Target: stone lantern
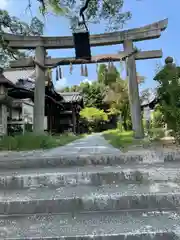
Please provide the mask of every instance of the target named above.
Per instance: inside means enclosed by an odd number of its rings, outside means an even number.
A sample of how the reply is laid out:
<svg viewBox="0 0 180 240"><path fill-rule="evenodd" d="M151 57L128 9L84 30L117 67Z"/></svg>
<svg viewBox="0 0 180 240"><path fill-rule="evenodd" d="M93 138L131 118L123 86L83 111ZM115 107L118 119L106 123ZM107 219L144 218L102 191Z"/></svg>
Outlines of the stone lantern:
<svg viewBox="0 0 180 240"><path fill-rule="evenodd" d="M14 87L14 84L6 78L3 74L3 70L4 69L0 68L0 135L6 135L7 133L7 107L9 106L11 102L11 98L9 97L8 96L8 88L10 88Z"/></svg>
<svg viewBox="0 0 180 240"><path fill-rule="evenodd" d="M168 65L172 65L173 63L173 58L169 56L169 58L168 56L165 60L165 64Z"/></svg>

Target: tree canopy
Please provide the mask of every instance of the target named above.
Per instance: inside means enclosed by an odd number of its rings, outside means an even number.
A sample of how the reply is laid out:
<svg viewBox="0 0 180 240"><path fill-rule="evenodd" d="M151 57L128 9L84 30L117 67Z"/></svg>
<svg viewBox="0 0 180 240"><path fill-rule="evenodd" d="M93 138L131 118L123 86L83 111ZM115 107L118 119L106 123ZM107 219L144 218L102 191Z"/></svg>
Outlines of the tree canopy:
<svg viewBox="0 0 180 240"><path fill-rule="evenodd" d="M14 58L18 58L25 55L25 52L10 49L7 45L7 43L3 38L3 33L10 33L14 34L30 36L35 35L35 36L44 34L43 33L43 24L37 17L33 17L30 24L28 25L27 23L23 22L18 18L14 16L10 16L8 12L0 9L0 66L2 67L7 64L8 64L8 61Z"/></svg>
<svg viewBox="0 0 180 240"><path fill-rule="evenodd" d="M158 92L157 90L159 101L160 99L160 109L163 114L165 122L167 123L168 127L168 128L173 130L176 138L179 142L180 140L180 89L180 67L173 64L173 59L169 57L169 58L166 59L166 65L158 72L154 78L154 80L158 82ZM168 60L169 60L171 61L169 63Z"/></svg>
<svg viewBox="0 0 180 240"><path fill-rule="evenodd" d="M44 15L51 11L57 15L61 14L71 21L70 22L72 29L74 23L77 23L79 16L80 12L84 14L86 21L92 23L99 23L102 21L104 22L108 30L112 30L122 28L126 21L131 18L131 13L128 11L122 12L124 0L75 0L27 0L27 6L30 10L33 4L37 4L41 13ZM21 51L15 51L7 47L7 43L3 40L2 33L6 32L15 34L26 35L43 35L43 22L36 17L33 17L30 24L23 22L18 18L14 16L10 16L8 12L0 9L0 62L0 66L4 66L4 64L7 64L10 59L14 58L18 58L25 55L25 52Z"/></svg>
<svg viewBox="0 0 180 240"><path fill-rule="evenodd" d="M121 10L123 10L124 0L69 0L28 0L28 1L30 5L35 1L39 3L41 12L44 14L50 10L58 14L65 14L67 17L72 18L76 13L76 17L79 14L80 8L84 11L85 17L87 21L95 23L99 23L101 21L105 22L107 26L107 28L112 30L113 29L121 28L125 24L127 20L131 18L131 14L129 10L124 12Z"/></svg>
<svg viewBox="0 0 180 240"><path fill-rule="evenodd" d="M111 63L111 67L109 64L100 64L98 70L97 77L97 81L93 81L92 83L81 83L78 87L77 85L70 87L66 87L63 91L80 91L83 95L85 106L88 109L83 112L85 113L89 113L89 109L93 108L104 110L108 115L110 119L112 115L113 116L119 116L120 113L125 130L126 129L131 126L130 110L129 105L128 90L127 81L120 78L120 74L116 67Z"/></svg>

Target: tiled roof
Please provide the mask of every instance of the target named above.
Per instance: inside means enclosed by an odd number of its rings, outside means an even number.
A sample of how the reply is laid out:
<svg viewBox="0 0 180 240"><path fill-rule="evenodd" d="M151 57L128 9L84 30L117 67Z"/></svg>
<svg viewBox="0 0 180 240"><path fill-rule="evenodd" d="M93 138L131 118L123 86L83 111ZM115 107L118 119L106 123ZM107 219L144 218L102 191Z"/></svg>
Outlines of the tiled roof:
<svg viewBox="0 0 180 240"><path fill-rule="evenodd" d="M4 72L4 76L8 79L13 83L16 84L16 82L20 79L26 79L31 78L33 81L35 78L35 69L33 68L29 68L31 69L17 69L19 70L11 69L5 69Z"/></svg>
<svg viewBox="0 0 180 240"><path fill-rule="evenodd" d="M155 89L146 89L142 91L140 95L142 96L140 96L141 102L141 106L145 106L148 105L153 102L153 101L157 99L157 90Z"/></svg>
<svg viewBox="0 0 180 240"><path fill-rule="evenodd" d="M16 86L22 88L24 88L30 90L34 89L35 85L35 82L33 80L27 79L20 79L16 82Z"/></svg>
<svg viewBox="0 0 180 240"><path fill-rule="evenodd" d="M2 84L8 88L9 87L13 87L14 85L9 79L4 76L3 70L1 67L0 72L0 84Z"/></svg>
<svg viewBox="0 0 180 240"><path fill-rule="evenodd" d="M65 92L61 93L58 93L63 97L64 101L65 102L78 102L82 101L83 97L82 96L79 92Z"/></svg>
<svg viewBox="0 0 180 240"><path fill-rule="evenodd" d="M35 68L21 69L12 69L8 68L10 69L5 69L4 72L4 76L8 79L15 84L16 84L16 82L20 79L30 79L31 81L35 81L36 75L36 73ZM47 85L47 71L45 74L45 78L46 84ZM52 73L50 73L49 75L48 73L48 77L52 78Z"/></svg>

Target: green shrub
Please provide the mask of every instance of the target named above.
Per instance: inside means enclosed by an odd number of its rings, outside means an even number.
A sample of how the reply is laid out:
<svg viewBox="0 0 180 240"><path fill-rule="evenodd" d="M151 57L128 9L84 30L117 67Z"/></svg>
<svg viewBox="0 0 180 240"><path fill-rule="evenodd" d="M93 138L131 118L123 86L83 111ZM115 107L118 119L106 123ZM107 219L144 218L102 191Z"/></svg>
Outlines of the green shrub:
<svg viewBox="0 0 180 240"><path fill-rule="evenodd" d="M38 135L30 134L31 133L28 134L12 136L7 136L3 137L0 141L0 150L9 150L13 151L13 150L17 151L24 150L46 149L52 148L55 147L62 146L77 139L81 137L82 136L76 136L72 134L63 134L58 136L44 135Z"/></svg>
<svg viewBox="0 0 180 240"><path fill-rule="evenodd" d="M156 110L152 113L152 117L151 126L153 128L163 128L165 124L164 119L164 117L162 113L158 108L157 110Z"/></svg>
<svg viewBox="0 0 180 240"><path fill-rule="evenodd" d="M117 122L117 128L120 132L124 132L124 130L125 132L124 127L122 122Z"/></svg>
<svg viewBox="0 0 180 240"><path fill-rule="evenodd" d="M145 130L146 127L146 121L143 117L142 120L143 127Z"/></svg>
<svg viewBox="0 0 180 240"><path fill-rule="evenodd" d="M153 140L157 140L164 137L165 135L165 130L162 128L153 128L149 130L149 135Z"/></svg>
<svg viewBox="0 0 180 240"><path fill-rule="evenodd" d="M167 58L167 64L163 67L161 71L158 72L154 78L154 80L158 82L159 83L158 90L157 88L158 97L160 100L160 108L164 116L164 119L167 124L168 129L172 129L174 133L174 135L177 141L180 142L180 90L180 67L175 64L171 63L172 59L171 58Z"/></svg>
<svg viewBox="0 0 180 240"><path fill-rule="evenodd" d="M116 148L123 148L127 146L132 144L134 139L133 138L133 132L131 131L125 132L121 132L117 129L113 129L115 130L111 130L105 131L103 135L106 140L113 146Z"/></svg>
<svg viewBox="0 0 180 240"><path fill-rule="evenodd" d="M99 121L107 121L108 119L108 115L103 111L105 110L101 110L93 107L87 107L83 109L82 109L80 113L80 116L90 122Z"/></svg>
<svg viewBox="0 0 180 240"><path fill-rule="evenodd" d="M90 132L97 131L100 129L100 125L101 125L105 124L108 120L108 114L103 111L105 110L101 110L96 108L91 107L87 107L83 109L82 109L80 113L81 119L83 119L86 123Z"/></svg>

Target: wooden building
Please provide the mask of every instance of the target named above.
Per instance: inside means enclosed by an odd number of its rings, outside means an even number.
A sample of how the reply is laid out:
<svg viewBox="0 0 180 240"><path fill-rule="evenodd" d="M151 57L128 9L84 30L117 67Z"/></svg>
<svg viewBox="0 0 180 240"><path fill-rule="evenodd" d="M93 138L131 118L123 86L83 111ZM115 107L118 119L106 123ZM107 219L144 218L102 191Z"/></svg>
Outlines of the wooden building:
<svg viewBox="0 0 180 240"><path fill-rule="evenodd" d="M79 114L80 110L84 107L83 99L82 95L78 92L64 92L59 94L63 97L62 104L64 107L64 111L61 111L60 114L60 123L59 128L60 126L60 132L65 131L70 131L74 133L79 133L80 131L80 125L79 127L80 122L80 118Z"/></svg>
<svg viewBox="0 0 180 240"><path fill-rule="evenodd" d="M59 133L66 131L70 131L76 134L79 132L79 113L83 105L83 99L80 93L75 92L73 93L59 93L55 91L52 81L46 81L45 92L45 109L44 126L44 130L54 134ZM11 106L8 108L7 115L7 121L9 132L13 128L19 129L23 132L26 130L33 130L33 114L34 102L35 74L33 71L26 73L23 69L21 75L20 72L22 70L8 70L10 71L5 71L5 75L11 79L12 84L8 91L8 95L12 100Z"/></svg>

